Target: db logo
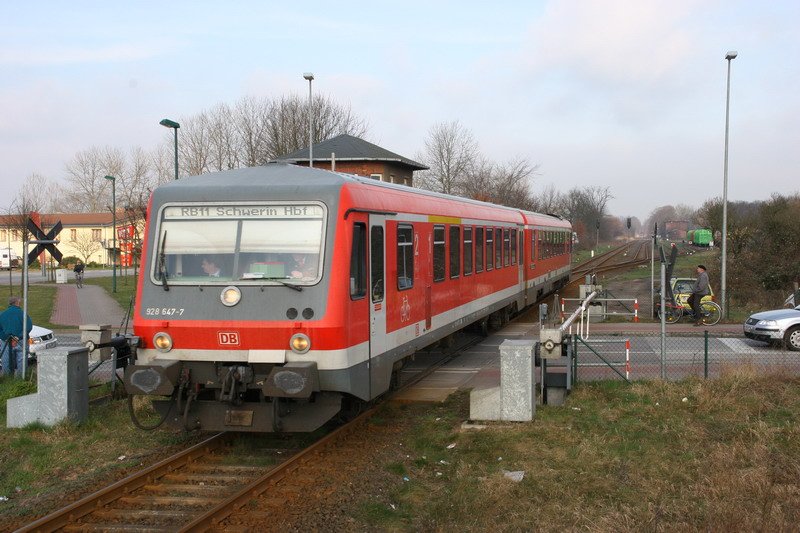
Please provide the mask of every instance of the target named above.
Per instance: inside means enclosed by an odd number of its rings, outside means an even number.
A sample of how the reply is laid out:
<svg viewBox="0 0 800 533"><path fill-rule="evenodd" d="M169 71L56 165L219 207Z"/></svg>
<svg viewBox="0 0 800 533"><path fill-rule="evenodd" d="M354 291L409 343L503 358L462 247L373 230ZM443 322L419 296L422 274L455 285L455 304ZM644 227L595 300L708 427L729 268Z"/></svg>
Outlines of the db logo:
<svg viewBox="0 0 800 533"><path fill-rule="evenodd" d="M218 332L218 340L220 345L240 345L240 338L238 332Z"/></svg>

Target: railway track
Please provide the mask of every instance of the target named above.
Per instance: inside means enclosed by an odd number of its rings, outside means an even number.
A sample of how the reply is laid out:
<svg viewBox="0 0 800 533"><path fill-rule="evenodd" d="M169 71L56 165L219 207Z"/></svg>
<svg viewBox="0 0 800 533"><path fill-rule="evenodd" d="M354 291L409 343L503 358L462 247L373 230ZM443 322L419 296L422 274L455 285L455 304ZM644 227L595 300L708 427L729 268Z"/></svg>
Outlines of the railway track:
<svg viewBox="0 0 800 533"><path fill-rule="evenodd" d="M358 438L357 432L378 409L374 406L275 467L252 464L252 458L239 457L229 452L232 433L220 433L194 446L113 484L22 528L18 532L42 532L59 531L78 532L101 531L152 532L208 531L228 528L222 523L231 519L240 526L249 514L255 514L255 521L282 510L287 502L301 494L314 481L315 471L326 471L325 456L338 449L352 450L369 443L351 443L351 439ZM442 357L434 364L402 383L398 390L411 386L483 338L476 335L464 335L452 346L442 351ZM243 514L236 511L253 501L250 511Z"/></svg>
<svg viewBox="0 0 800 533"><path fill-rule="evenodd" d="M594 274L603 273L633 266L644 264L650 261L650 240L639 240L626 243L603 254L597 256L573 268L570 280L570 284L579 280L583 280L587 274Z"/></svg>

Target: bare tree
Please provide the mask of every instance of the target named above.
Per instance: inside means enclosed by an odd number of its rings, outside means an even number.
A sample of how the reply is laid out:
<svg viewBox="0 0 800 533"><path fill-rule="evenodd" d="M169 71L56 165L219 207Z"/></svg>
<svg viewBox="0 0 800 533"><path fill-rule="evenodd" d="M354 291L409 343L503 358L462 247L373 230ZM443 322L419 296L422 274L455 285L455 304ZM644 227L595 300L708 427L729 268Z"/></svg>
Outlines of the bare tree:
<svg viewBox="0 0 800 533"><path fill-rule="evenodd" d="M241 146L238 135L237 127L231 119L232 109L224 103L216 106L208 112L208 140L210 145L209 170L219 171L232 169L240 167Z"/></svg>
<svg viewBox="0 0 800 533"><path fill-rule="evenodd" d="M309 105L307 100L297 95L287 95L274 100L245 97L232 106L222 104L194 116L181 120L181 139L179 143L180 165L183 174L187 175L259 165L307 146L309 127ZM325 96L316 96L313 100L313 143L344 133L359 137L363 136L367 130L366 122L352 112L349 106L340 104ZM157 152L156 174L162 176L162 152ZM168 140L171 147L172 137Z"/></svg>
<svg viewBox="0 0 800 533"><path fill-rule="evenodd" d="M236 126L237 130L239 159L241 164L248 167L263 164L269 160L268 142L268 135L273 103L267 99L258 99L254 97L244 97L235 104L233 111L233 122Z"/></svg>
<svg viewBox="0 0 800 533"><path fill-rule="evenodd" d="M181 135L178 147L180 166L184 174L189 176L202 174L210 170L209 163L211 158L210 123L208 115L204 112L195 116L181 120Z"/></svg>
<svg viewBox="0 0 800 533"><path fill-rule="evenodd" d="M478 145L472 133L457 121L446 123L440 123L435 125L429 130L422 153L417 156L430 169L421 172L416 179L418 187L448 194L458 194L464 187L471 173L478 177L475 166L481 161ZM479 175L485 177L485 172ZM487 170L484 165L483 170Z"/></svg>
<svg viewBox="0 0 800 533"><path fill-rule="evenodd" d="M160 144L150 153L150 161L154 173L153 180L155 186L167 183L175 179L174 166L174 144Z"/></svg>
<svg viewBox="0 0 800 533"><path fill-rule="evenodd" d="M93 239L91 235L84 232L76 234L76 238L69 241L71 246L80 254L83 259L84 263L89 263L91 255L102 248L101 243Z"/></svg>
<svg viewBox="0 0 800 533"><path fill-rule="evenodd" d="M548 184L540 194L532 194L533 203L532 210L537 212L549 214L558 214L566 212L565 205L566 199L564 195L556 190L554 184Z"/></svg>
<svg viewBox="0 0 800 533"><path fill-rule="evenodd" d="M495 203L527 210L533 210L535 203L532 197L532 184L531 180L539 166L533 165L527 158L517 158L497 166L495 173Z"/></svg>
<svg viewBox="0 0 800 533"><path fill-rule="evenodd" d="M67 200L74 212L97 212L102 210L107 198L108 182L104 178L107 173L107 158L102 149L94 146L86 150L77 153L66 166L67 176Z"/></svg>
<svg viewBox="0 0 800 533"><path fill-rule="evenodd" d="M590 248L596 240L600 230L603 226L608 201L613 198L609 187L594 186L587 188L573 188L566 194L564 206L566 216L573 224L573 228L578 234L581 246ZM604 235L608 236L608 231L603 231Z"/></svg>

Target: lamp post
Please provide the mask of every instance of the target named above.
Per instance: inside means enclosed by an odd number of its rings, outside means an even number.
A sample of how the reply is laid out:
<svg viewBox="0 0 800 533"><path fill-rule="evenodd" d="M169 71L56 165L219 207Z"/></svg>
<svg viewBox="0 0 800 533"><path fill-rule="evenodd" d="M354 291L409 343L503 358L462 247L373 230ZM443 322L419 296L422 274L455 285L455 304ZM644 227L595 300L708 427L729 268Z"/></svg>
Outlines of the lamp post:
<svg viewBox="0 0 800 533"><path fill-rule="evenodd" d="M730 78L731 68L731 61L737 57L738 53L735 51L729 51L725 57L727 61L726 115L725 120L724 161L723 200L722 224L721 277L721 298L722 314L727 319L728 311L726 289L727 235L727 199L728 177L728 153L729 131Z"/></svg>
<svg viewBox="0 0 800 533"><path fill-rule="evenodd" d="M165 127L170 128L174 130L174 158L175 176L175 180L179 179L178 178L178 129L180 128L180 124L174 121L165 118L158 123Z"/></svg>
<svg viewBox="0 0 800 533"><path fill-rule="evenodd" d="M312 97L312 82L314 79L313 73L307 72L302 75L304 79L308 80L309 84L309 167L313 169L313 135L312 137L313 129L313 120Z"/></svg>
<svg viewBox="0 0 800 533"><path fill-rule="evenodd" d="M113 222L112 249L112 292L117 293L116 278L116 222L115 185L116 177L107 175L104 179L110 180L112 184L112 218Z"/></svg>

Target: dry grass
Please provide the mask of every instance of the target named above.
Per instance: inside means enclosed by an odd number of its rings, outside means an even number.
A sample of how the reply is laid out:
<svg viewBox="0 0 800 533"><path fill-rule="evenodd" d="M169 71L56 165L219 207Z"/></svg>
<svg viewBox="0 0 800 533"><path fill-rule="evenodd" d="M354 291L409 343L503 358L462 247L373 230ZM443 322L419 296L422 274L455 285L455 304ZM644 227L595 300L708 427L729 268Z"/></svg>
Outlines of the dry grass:
<svg viewBox="0 0 800 533"><path fill-rule="evenodd" d="M763 377L746 367L727 370L722 378L714 381L652 382L628 386L617 383L584 384L569 397L566 408L541 407L533 424L496 424L480 432L442 433L441 424L423 416L416 421L415 441L431 431L432 439L418 454L447 456L447 465L410 455L404 465L412 482L394 495L402 515L369 525L383 528L436 531L469 530L515 531L526 530L645 531L705 530L720 531L791 531L800 523L800 380L779 375ZM451 403L450 430L468 415L465 394ZM503 471L525 470L525 479L517 484L503 477ZM416 449L411 441L403 449ZM447 451L450 441L458 445Z"/></svg>

